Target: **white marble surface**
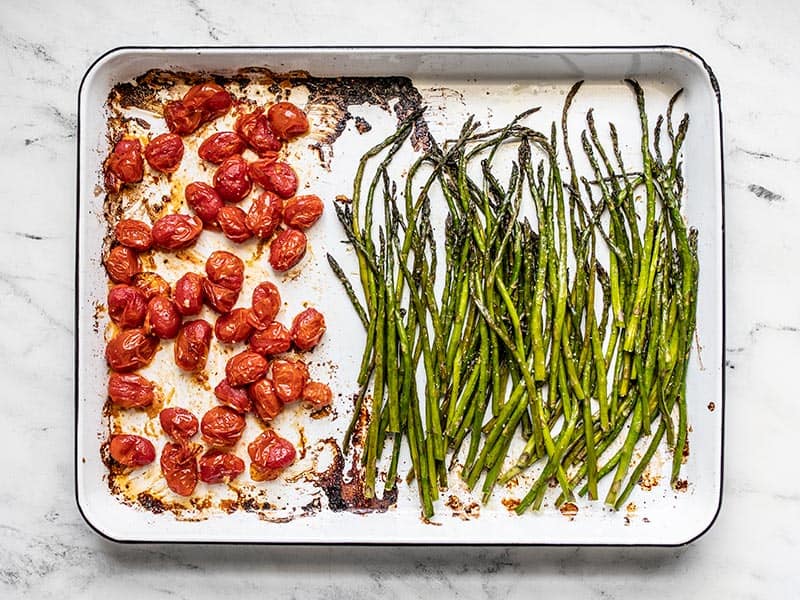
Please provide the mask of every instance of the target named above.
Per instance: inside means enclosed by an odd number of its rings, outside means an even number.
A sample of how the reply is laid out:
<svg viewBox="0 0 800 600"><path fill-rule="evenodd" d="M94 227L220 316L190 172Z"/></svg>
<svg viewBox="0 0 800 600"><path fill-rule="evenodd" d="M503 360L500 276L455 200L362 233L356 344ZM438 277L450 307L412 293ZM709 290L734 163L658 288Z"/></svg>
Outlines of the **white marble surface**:
<svg viewBox="0 0 800 600"><path fill-rule="evenodd" d="M344 0L219 2L204 0L114 2L14 2L0 1L0 113L4 125L0 154L0 257L0 380L3 384L3 415L0 421L0 597L122 597L175 598L259 595L302 598L399 597L631 597L792 597L799 586L800 492L796 475L798 404L794 383L800 349L800 312L798 271L800 206L799 132L800 14L792 0L640 2L585 0L564 11L526 0L503 3L406 0L365 5ZM723 508L715 527L695 544L679 549L266 548L240 547L120 546L102 540L84 524L76 509L73 491L73 275L76 100L80 78L93 59L109 48L129 44L234 44L679 44L695 49L709 61L720 81L724 100L727 183L727 420L726 475Z"/></svg>

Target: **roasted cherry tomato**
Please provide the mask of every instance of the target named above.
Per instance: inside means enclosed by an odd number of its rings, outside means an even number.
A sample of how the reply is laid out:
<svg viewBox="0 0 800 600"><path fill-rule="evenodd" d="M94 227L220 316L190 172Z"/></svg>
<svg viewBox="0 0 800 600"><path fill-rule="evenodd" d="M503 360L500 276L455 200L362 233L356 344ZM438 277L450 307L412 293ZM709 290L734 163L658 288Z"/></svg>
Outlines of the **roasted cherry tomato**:
<svg viewBox="0 0 800 600"><path fill-rule="evenodd" d="M215 311L222 314L230 312L238 299L239 291L233 290L212 282L203 277L203 296L207 304Z"/></svg>
<svg viewBox="0 0 800 600"><path fill-rule="evenodd" d="M290 199L285 202L283 216L284 221L288 226L300 229L307 229L316 223L323 213L324 207L322 200L317 195L301 195Z"/></svg>
<svg viewBox="0 0 800 600"><path fill-rule="evenodd" d="M180 327L182 319L180 314L175 304L169 297L161 295L156 295L148 302L147 313L147 318L145 328L151 334L163 339L171 339L176 336Z"/></svg>
<svg viewBox="0 0 800 600"><path fill-rule="evenodd" d="M295 105L289 102L280 102L271 106L268 111L268 120L271 127L276 136L283 140L290 140L295 137L302 135L308 132L309 128L309 124L305 113Z"/></svg>
<svg viewBox="0 0 800 600"><path fill-rule="evenodd" d="M287 440L278 436L273 430L269 429L262 433L252 442L248 446L248 453L251 459L251 478L256 481L272 480L278 477L280 473L294 462L296 455L295 447Z"/></svg>
<svg viewBox="0 0 800 600"><path fill-rule="evenodd" d="M281 221L282 206L283 202L278 196L268 191L263 193L254 199L248 211L246 219L246 226L253 235L262 239L268 239L273 235Z"/></svg>
<svg viewBox="0 0 800 600"><path fill-rule="evenodd" d="M121 139L115 146L105 164L105 184L108 191L113 192L119 192L123 184L140 182L143 178L144 170L144 163L141 142L137 139Z"/></svg>
<svg viewBox="0 0 800 600"><path fill-rule="evenodd" d="M115 228L115 236L119 244L140 252L148 250L152 244L152 235L150 226L146 223L142 221L133 219L122 219L117 224Z"/></svg>
<svg viewBox="0 0 800 600"><path fill-rule="evenodd" d="M111 369L118 372L124 372L133 371L148 365L157 351L159 344L158 338L148 335L144 329L137 328L121 331L110 340L106 346L105 355L108 364Z"/></svg>
<svg viewBox="0 0 800 600"><path fill-rule="evenodd" d="M307 243L307 239L305 235L302 231L295 229L287 229L280 232L270 245L270 252L269 261L273 269L277 271L286 271L298 264L305 254Z"/></svg>
<svg viewBox="0 0 800 600"><path fill-rule="evenodd" d="M202 417L200 427L203 439L209 444L213 446L224 447L234 446L241 436L246 424L244 417L232 409L225 406L217 406L206 412Z"/></svg>
<svg viewBox="0 0 800 600"><path fill-rule="evenodd" d="M125 408L144 407L151 405L155 398L155 387L153 383L140 375L131 373L124 374L112 373L109 378L108 385L108 395L112 402L118 406Z"/></svg>
<svg viewBox="0 0 800 600"><path fill-rule="evenodd" d="M182 100L169 101L164 107L163 113L168 129L173 133L183 136L190 134L196 130L200 125L203 116L201 112L195 109L191 109L184 104Z"/></svg>
<svg viewBox="0 0 800 600"><path fill-rule="evenodd" d="M196 455L200 447L179 443L169 442L163 448L160 460L161 469L167 484L172 491L183 496L190 496L195 489L198 479L198 469Z"/></svg>
<svg viewBox="0 0 800 600"><path fill-rule="evenodd" d="M314 410L318 410L332 404L333 395L328 385L318 382L310 381L304 386L301 397L304 405Z"/></svg>
<svg viewBox="0 0 800 600"><path fill-rule="evenodd" d="M116 283L130 284L135 274L141 272L141 265L137 253L125 246L114 246L109 252L105 260L105 267L110 279Z"/></svg>
<svg viewBox="0 0 800 600"><path fill-rule="evenodd" d="M226 368L226 377L229 384L235 387L246 385L251 383L259 379L265 375L269 368L269 363L263 356L251 351L244 351L233 356L227 361Z"/></svg>
<svg viewBox="0 0 800 600"><path fill-rule="evenodd" d="M178 333L174 346L174 358L177 366L186 371L198 371L205 367L212 336L212 328L206 321L199 319L184 323Z"/></svg>
<svg viewBox="0 0 800 600"><path fill-rule="evenodd" d="M306 365L301 361L292 361L281 359L277 359L272 362L272 379L276 394L281 401L285 403L289 403L299 399L309 377L308 371Z"/></svg>
<svg viewBox="0 0 800 600"><path fill-rule="evenodd" d="M235 128L237 132L246 142L249 147L260 156L277 151L281 149L282 143L273 132L269 124L268 117L264 115L263 108L259 107L250 113L239 116L236 122Z"/></svg>
<svg viewBox="0 0 800 600"><path fill-rule="evenodd" d="M241 154L246 148L246 143L236 132L230 131L224 131L213 134L202 142L198 150L198 154L201 159L218 165L228 158L235 155Z"/></svg>
<svg viewBox="0 0 800 600"><path fill-rule="evenodd" d="M123 329L132 328L141 326L144 321L147 309L147 300L145 294L140 290L135 287L123 284L113 286L109 291L107 299L107 304L109 316L113 322Z"/></svg>
<svg viewBox="0 0 800 600"><path fill-rule="evenodd" d="M204 223L209 224L216 224L218 211L225 205L216 190L211 186L202 182L192 182L186 186L184 193L187 204Z"/></svg>
<svg viewBox="0 0 800 600"><path fill-rule="evenodd" d="M257 415L265 422L271 422L283 409L283 404L276 394L271 380L267 378L262 378L248 386L247 392Z"/></svg>
<svg viewBox="0 0 800 600"><path fill-rule="evenodd" d="M248 173L247 162L240 156L236 155L228 158L222 162L215 172L213 179L214 188L222 199L227 202L238 202L242 200L247 196L251 189L251 181Z"/></svg>
<svg viewBox="0 0 800 600"><path fill-rule="evenodd" d="M230 385L227 379L223 379L214 389L214 393L216 397L222 405L227 406L238 412L243 414L248 412L251 408L251 401L245 388L236 388Z"/></svg>
<svg viewBox="0 0 800 600"><path fill-rule="evenodd" d="M159 415L159 420L164 433L177 442L186 443L199 431L199 422L195 415L187 409L180 407L170 407L162 410Z"/></svg>
<svg viewBox="0 0 800 600"><path fill-rule="evenodd" d="M213 449L208 451L199 458L199 466L200 480L206 483L228 483L237 477L244 471L245 465L244 461L232 453L223 452Z"/></svg>
<svg viewBox="0 0 800 600"><path fill-rule="evenodd" d="M248 164L248 173L252 181L265 188L264 182L267 182L267 167L278 160L279 156L278 152L271 151L265 153L258 159L249 163Z"/></svg>
<svg viewBox="0 0 800 600"><path fill-rule="evenodd" d="M203 290L202 285L203 277L193 272L187 272L176 281L175 285L174 300L176 308L180 314L186 316L199 314L202 308L203 300Z"/></svg>
<svg viewBox="0 0 800 600"><path fill-rule="evenodd" d="M225 236L232 241L236 243L242 243L253 237L246 224L247 214L242 209L237 206L224 206L219 211L217 217L218 222Z"/></svg>
<svg viewBox="0 0 800 600"><path fill-rule="evenodd" d="M263 329L256 331L250 336L249 345L251 350L265 356L271 356L286 352L291 348L292 339L289 331L279 322L273 321Z"/></svg>
<svg viewBox="0 0 800 600"><path fill-rule="evenodd" d="M148 301L155 295L160 294L169 296L171 292L170 285L165 279L155 272L140 272L133 276L133 285L144 293Z"/></svg>
<svg viewBox="0 0 800 600"><path fill-rule="evenodd" d="M292 196L296 193L298 185L298 179L296 173L292 167L285 162L275 161L267 164L257 169L251 169L251 172L256 174L257 178L252 178L255 182L267 190L273 192L282 198L288 198Z"/></svg>
<svg viewBox="0 0 800 600"><path fill-rule="evenodd" d="M215 335L218 340L225 343L239 343L248 339L253 330L250 320L250 310L246 308L235 308L229 313L221 315L217 320L215 324Z"/></svg>
<svg viewBox="0 0 800 600"><path fill-rule="evenodd" d="M176 250L186 248L194 244L202 231L203 227L203 222L197 217L184 214L171 214L160 218L153 225L152 232L154 244L158 247L167 250Z"/></svg>
<svg viewBox="0 0 800 600"><path fill-rule="evenodd" d="M252 294L252 314L261 325L260 327L258 323L252 323L256 328L260 329L266 326L274 320L280 310L281 304L281 297L278 288L271 282L266 281L257 285Z"/></svg>
<svg viewBox="0 0 800 600"><path fill-rule="evenodd" d="M191 87L184 96L182 100L185 106L191 110L199 110L202 115L202 121L206 122L224 115L228 112L233 102L232 98L228 92L221 86L212 82L205 82Z"/></svg>
<svg viewBox="0 0 800 600"><path fill-rule="evenodd" d="M226 251L214 251L207 259L205 267L206 273L209 280L215 283L236 291L240 290L244 280L244 262L236 255Z"/></svg>
<svg viewBox="0 0 800 600"><path fill-rule="evenodd" d="M316 346L325 332L326 328L324 317L320 312L313 308L308 308L295 317L292 324L291 333L292 340L297 348L302 351L306 351L310 350Z"/></svg>
<svg viewBox="0 0 800 600"><path fill-rule="evenodd" d="M184 153L184 146L182 138L177 133L164 133L153 138L147 146L145 153L145 157L148 163L153 169L166 173L172 173L178 169Z"/></svg>
<svg viewBox="0 0 800 600"><path fill-rule="evenodd" d="M124 466L131 467L143 466L152 463L156 455L155 448L149 440L141 436L128 434L119 434L111 437L109 445L109 452L112 458L118 463Z"/></svg>

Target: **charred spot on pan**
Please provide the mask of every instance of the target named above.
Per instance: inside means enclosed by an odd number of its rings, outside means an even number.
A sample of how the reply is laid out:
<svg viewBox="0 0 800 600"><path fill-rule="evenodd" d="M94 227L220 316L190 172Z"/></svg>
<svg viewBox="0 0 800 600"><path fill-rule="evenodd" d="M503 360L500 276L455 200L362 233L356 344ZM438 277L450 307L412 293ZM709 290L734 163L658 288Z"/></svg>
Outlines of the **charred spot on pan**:
<svg viewBox="0 0 800 600"><path fill-rule="evenodd" d="M578 506L574 503L570 502L566 502L560 506L559 510L563 516L568 517L571 521L577 515L579 511Z"/></svg>
<svg viewBox="0 0 800 600"><path fill-rule="evenodd" d="M688 480L684 479L679 479L675 482L674 487L674 489L679 492L684 492L688 490Z"/></svg>
<svg viewBox="0 0 800 600"><path fill-rule="evenodd" d="M356 130L360 133L358 134L363 134L369 132L372 128L371 124L362 117L356 115L355 120L355 124Z"/></svg>
<svg viewBox="0 0 800 600"><path fill-rule="evenodd" d="M137 501L141 507L155 514L159 514L165 512L167 508L161 499L159 499L147 492L142 492L137 495Z"/></svg>
<svg viewBox="0 0 800 600"><path fill-rule="evenodd" d="M254 512L267 511L273 508L271 504L265 500L260 500L253 497L240 498L239 501L239 506L244 510L248 512Z"/></svg>
<svg viewBox="0 0 800 600"><path fill-rule="evenodd" d="M358 468L359 457L354 455L351 467L347 473L348 480L344 476L345 460L338 443L332 438L326 438L319 443L327 447L333 452L333 459L330 466L323 471L311 475L313 483L321 489L327 497L329 509L334 512L342 512L347 511L361 514L375 512L384 512L396 504L398 491L397 485L391 490L385 491L382 498L365 498L363 494L364 489L361 474Z"/></svg>
<svg viewBox="0 0 800 600"><path fill-rule="evenodd" d="M714 412L714 411L716 407L715 403L712 400L708 405L707 407L710 412Z"/></svg>

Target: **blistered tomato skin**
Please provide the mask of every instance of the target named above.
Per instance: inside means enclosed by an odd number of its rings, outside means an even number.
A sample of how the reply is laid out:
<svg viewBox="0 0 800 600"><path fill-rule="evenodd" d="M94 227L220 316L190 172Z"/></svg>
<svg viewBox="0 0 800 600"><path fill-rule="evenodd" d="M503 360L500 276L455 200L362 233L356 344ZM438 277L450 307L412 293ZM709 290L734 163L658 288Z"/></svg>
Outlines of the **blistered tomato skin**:
<svg viewBox="0 0 800 600"><path fill-rule="evenodd" d="M109 445L109 452L112 458L118 463L127 467L137 467L146 465L153 462L156 455L155 448L152 443L147 439L137 435L125 434L119 434L111 437Z"/></svg>
<svg viewBox="0 0 800 600"><path fill-rule="evenodd" d="M251 351L244 351L231 357L226 364L226 377L229 384L235 387L242 386L252 383L261 378L265 375L269 368L269 363L263 356Z"/></svg>
<svg viewBox="0 0 800 600"><path fill-rule="evenodd" d="M110 279L115 283L119 283L130 284L135 274L141 272L141 264L137 254L129 248L124 246L114 246L109 252L105 260L105 267Z"/></svg>
<svg viewBox="0 0 800 600"><path fill-rule="evenodd" d="M226 114L232 105L233 101L229 93L221 86L213 82L205 82L191 87L184 96L182 101L187 108L200 111L202 115L202 121L205 122L215 119Z"/></svg>
<svg viewBox="0 0 800 600"><path fill-rule="evenodd" d="M268 180L267 174L269 166L278 160L279 156L278 152L269 151L265 153L258 159L249 163L248 166L248 173L252 181L262 187L266 188Z"/></svg>
<svg viewBox="0 0 800 600"><path fill-rule="evenodd" d="M212 282L203 277L202 287L203 285L203 296L205 301L212 309L221 314L227 313L231 311L237 300L239 295L239 291L233 290Z"/></svg>
<svg viewBox="0 0 800 600"><path fill-rule="evenodd" d="M284 162L276 161L265 166L260 170L258 184L282 198L289 198L296 193L298 186L298 178L296 173L292 167Z"/></svg>
<svg viewBox="0 0 800 600"><path fill-rule="evenodd" d="M170 132L183 136L190 134L200 126L203 114L200 111L187 107L182 100L170 101L165 105L163 110L165 121Z"/></svg>
<svg viewBox="0 0 800 600"><path fill-rule="evenodd" d="M272 379L276 394L281 401L285 403L293 402L299 399L309 377L308 371L306 365L301 361L293 361L277 359L272 362Z"/></svg>
<svg viewBox="0 0 800 600"><path fill-rule="evenodd" d="M301 398L304 405L313 410L317 410L331 405L333 397L332 391L326 384L310 381L304 386Z"/></svg>
<svg viewBox="0 0 800 600"><path fill-rule="evenodd" d="M250 320L250 310L245 308L235 308L229 313L221 315L217 320L215 324L215 336L220 342L229 343L238 343L243 342L249 338L253 330Z"/></svg>
<svg viewBox="0 0 800 600"><path fill-rule="evenodd" d="M269 261L273 269L280 272L287 271L299 263L305 254L307 245L307 239L305 235L302 231L295 229L286 229L279 233L270 245L270 254Z"/></svg>
<svg viewBox="0 0 800 600"><path fill-rule="evenodd" d="M306 351L313 349L319 342L326 330L324 317L320 312L313 308L308 308L296 316L293 321L291 331L292 341L299 350Z"/></svg>
<svg viewBox="0 0 800 600"><path fill-rule="evenodd" d="M224 131L213 134L202 142L198 150L198 154L201 159L212 163L218 165L228 158L242 153L246 147L246 143L236 132L230 131Z"/></svg>
<svg viewBox="0 0 800 600"><path fill-rule="evenodd" d="M290 140L296 137L307 133L309 129L309 124L305 113L297 106L289 102L280 102L271 106L268 111L268 120L271 127L276 136L283 140Z"/></svg>
<svg viewBox="0 0 800 600"><path fill-rule="evenodd" d="M202 221L206 224L215 224L217 220L217 215L219 211L224 205L223 201L215 189L211 186L202 182L192 182L186 186L184 193L187 204Z"/></svg>
<svg viewBox="0 0 800 600"><path fill-rule="evenodd" d="M143 179L144 169L144 163L141 142L137 139L121 139L115 146L105 164L105 180L106 188L111 192L118 192L124 184L137 183Z"/></svg>
<svg viewBox="0 0 800 600"><path fill-rule="evenodd" d="M206 262L205 268L208 279L213 282L233 290L240 291L244 280L244 263L238 256L226 251L214 251L208 258Z"/></svg>
<svg viewBox="0 0 800 600"><path fill-rule="evenodd" d="M121 219L115 227L115 236L118 243L139 252L149 250L152 244L152 235L150 226L146 223L140 220L132 219Z"/></svg>
<svg viewBox="0 0 800 600"><path fill-rule="evenodd" d="M245 418L231 408L224 406L219 406L211 409L204 414L201 420L200 427L203 439L210 445L218 447L229 447L235 445L241 436L246 424Z"/></svg>
<svg viewBox="0 0 800 600"><path fill-rule="evenodd" d="M201 319L197 319L183 324L178 333L174 346L174 358L178 367L187 371L198 371L205 367L212 336L212 328L207 322Z"/></svg>
<svg viewBox="0 0 800 600"><path fill-rule="evenodd" d="M236 388L230 385L227 379L223 379L214 389L215 396L221 404L243 414L249 412L251 408L251 400L247 392L244 388Z"/></svg>
<svg viewBox="0 0 800 600"><path fill-rule="evenodd" d="M287 352L291 347L292 340L290 332L279 322L273 321L266 327L253 333L250 337L249 344L250 350L265 356L273 356L282 353Z"/></svg>
<svg viewBox="0 0 800 600"><path fill-rule="evenodd" d="M177 442L186 444L199 431L199 422L196 416L188 410L181 407L170 407L162 410L159 415L159 420L164 433Z"/></svg>
<svg viewBox="0 0 800 600"><path fill-rule="evenodd" d="M214 188L222 199L227 202L238 202L244 199L250 191L252 185L248 171L247 162L240 156L232 156L222 162L216 171L213 178Z"/></svg>
<svg viewBox="0 0 800 600"><path fill-rule="evenodd" d="M203 299L203 286L202 288L203 277L193 272L187 272L178 279L175 284L174 300L176 308L181 315L187 316L199 314L202 309Z"/></svg>
<svg viewBox="0 0 800 600"><path fill-rule="evenodd" d="M112 373L109 378L107 389L109 397L114 404L123 408L134 408L150 406L155 399L155 388L154 384L145 378L137 374L130 373L126 374Z"/></svg>
<svg viewBox="0 0 800 600"><path fill-rule="evenodd" d="M147 299L144 293L135 287L129 285L121 284L113 287L109 290L107 301L107 305L109 316L113 322L123 329L133 328L141 326L144 321L147 309Z"/></svg>
<svg viewBox="0 0 800 600"><path fill-rule="evenodd" d="M319 219L323 213L324 209L324 205L321 199L315 195L302 195L291 198L284 203L283 216L284 223L289 226L299 229L307 229L314 225Z"/></svg>
<svg viewBox="0 0 800 600"><path fill-rule="evenodd" d="M172 339L177 335L182 320L181 315L174 303L169 297L161 295L156 295L148 302L147 313L146 328L151 334L163 339Z"/></svg>
<svg viewBox="0 0 800 600"><path fill-rule="evenodd" d="M177 170L181 162L184 152L184 146L182 138L175 133L164 133L153 138L149 143L145 151L145 157L148 163L153 169L166 173L171 173Z"/></svg>
<svg viewBox="0 0 800 600"><path fill-rule="evenodd" d="M242 209L237 206L224 206L218 211L217 218L220 227L227 238L236 243L242 243L250 239L252 235L246 224L247 214Z"/></svg>
<svg viewBox="0 0 800 600"><path fill-rule="evenodd" d="M266 191L254 199L248 211L246 219L246 226L253 235L262 239L269 239L275 232L281 221L283 201L273 193Z"/></svg>
<svg viewBox="0 0 800 600"><path fill-rule="evenodd" d="M196 455L198 448L186 444L171 442L165 445L162 451L160 462L161 469L168 486L174 493L184 496L191 496L196 486L198 479L198 468Z"/></svg>
<svg viewBox="0 0 800 600"><path fill-rule="evenodd" d="M282 143L274 133L271 128L267 117L263 112L263 108L259 107L250 113L239 116L236 122L235 127L236 131L246 141L248 146L261 157L266 156L281 149Z"/></svg>
<svg viewBox="0 0 800 600"><path fill-rule="evenodd" d="M201 481L212 484L219 483L228 483L240 475L244 471L245 465L243 460L231 453L223 452L213 449L208 451L199 458L199 476Z"/></svg>
<svg viewBox="0 0 800 600"><path fill-rule="evenodd" d="M252 294L252 311L257 320L263 325L260 327L254 324L254 327L261 329L265 327L275 319L280 309L282 300L277 286L271 282L266 281L257 285Z"/></svg>
<svg viewBox="0 0 800 600"><path fill-rule="evenodd" d="M177 250L186 248L194 244L201 233L203 228L203 223L198 217L184 214L171 214L160 218L154 224L152 228L153 241L156 246L165 250Z"/></svg>
<svg viewBox="0 0 800 600"><path fill-rule="evenodd" d="M267 378L262 378L248 386L247 391L253 407L256 413L263 421L268 422L272 421L283 409L283 404L276 394L271 380Z"/></svg>
<svg viewBox="0 0 800 600"><path fill-rule="evenodd" d="M105 355L109 367L116 372L127 372L136 370L150 364L159 346L158 338L148 335L143 328L123 330L113 337L106 346Z"/></svg>
<svg viewBox="0 0 800 600"><path fill-rule="evenodd" d="M158 294L169 296L171 292L170 284L165 279L155 272L141 272L134 275L132 282L135 287L144 293L145 297L149 300L154 296Z"/></svg>
<svg viewBox="0 0 800 600"><path fill-rule="evenodd" d="M251 479L258 481L263 481L276 479L282 471L293 463L296 457L296 451L293 445L287 440L279 436L269 429L260 434L253 442L248 445L248 453L251 459Z"/></svg>

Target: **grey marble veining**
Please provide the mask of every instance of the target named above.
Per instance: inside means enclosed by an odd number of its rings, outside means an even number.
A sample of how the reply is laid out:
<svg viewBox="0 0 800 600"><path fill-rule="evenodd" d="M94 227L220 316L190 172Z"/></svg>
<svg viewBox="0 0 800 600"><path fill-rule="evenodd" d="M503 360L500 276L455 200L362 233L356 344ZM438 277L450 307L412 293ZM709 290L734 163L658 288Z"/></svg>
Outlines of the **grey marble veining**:
<svg viewBox="0 0 800 600"><path fill-rule="evenodd" d="M398 1L366 4L338 0L216 3L204 0L115 3L86 0L79 2L0 2L0 111L4 123L0 155L0 257L0 380L4 385L0 440L0 597L104 597L191 598L260 595L300 598L416 597L492 598L546 596L591 598L792 597L800 583L796 563L800 550L800 489L796 476L798 401L794 383L800 349L800 242L799 151L800 13L791 0L755 3L742 0L645 3L583 0L558 11L551 4L516 0L507 3ZM727 265L727 430L724 507L714 528L695 544L681 549L468 548L282 548L114 545L98 537L82 522L73 500L73 271L77 87L84 71L98 54L117 45L244 44L643 44L665 42L693 48L714 67L723 92L725 130Z"/></svg>

